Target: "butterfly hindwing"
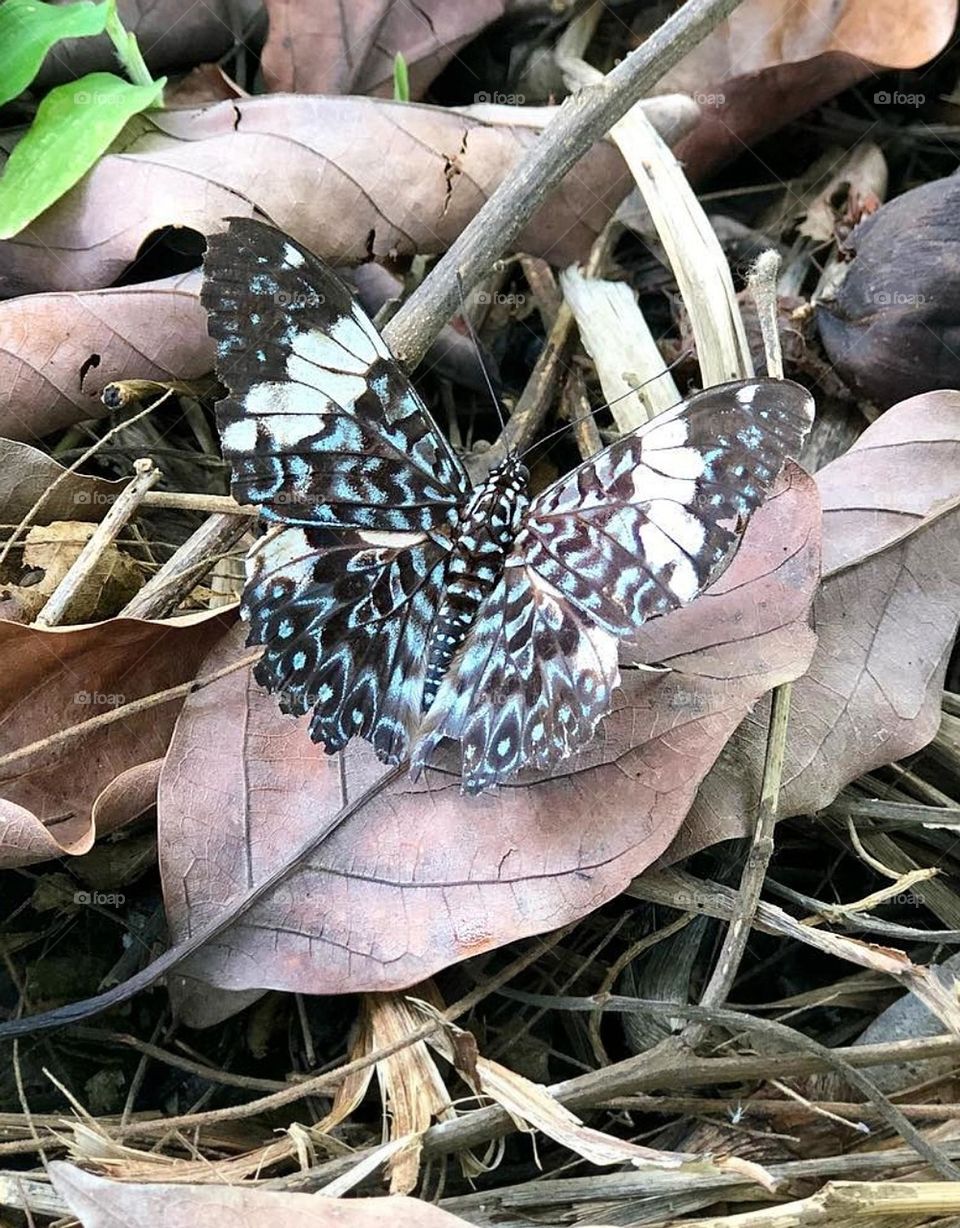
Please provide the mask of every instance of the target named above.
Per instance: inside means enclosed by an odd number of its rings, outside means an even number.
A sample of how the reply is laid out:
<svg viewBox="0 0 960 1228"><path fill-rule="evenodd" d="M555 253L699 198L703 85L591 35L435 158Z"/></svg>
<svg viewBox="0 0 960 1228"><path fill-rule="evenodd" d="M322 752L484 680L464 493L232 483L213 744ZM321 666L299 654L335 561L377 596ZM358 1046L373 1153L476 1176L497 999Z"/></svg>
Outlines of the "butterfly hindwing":
<svg viewBox="0 0 960 1228"><path fill-rule="evenodd" d="M444 587L448 551L424 534L339 533L286 526L270 530L250 552L243 610L251 625L249 642L266 644L266 651L254 671L258 683L280 696L281 710L301 716L312 710L309 733L331 753L342 748L353 735L368 739L386 762L397 762L406 755L411 733L420 719L427 645Z"/></svg>
<svg viewBox="0 0 960 1228"><path fill-rule="evenodd" d="M420 771L444 737L460 741L462 790L473 795L528 766L545 768L589 741L619 682L616 638L579 612L524 565L508 567L486 602L421 726L410 758L413 771Z"/></svg>
<svg viewBox="0 0 960 1228"><path fill-rule="evenodd" d="M233 493L239 502L259 504L265 518L290 523L413 533L456 522L458 507L470 489L464 470L378 333L339 278L302 246L265 223L233 218L226 233L210 237L201 296L218 349L218 375L231 392L217 410L224 454L233 467Z"/></svg>

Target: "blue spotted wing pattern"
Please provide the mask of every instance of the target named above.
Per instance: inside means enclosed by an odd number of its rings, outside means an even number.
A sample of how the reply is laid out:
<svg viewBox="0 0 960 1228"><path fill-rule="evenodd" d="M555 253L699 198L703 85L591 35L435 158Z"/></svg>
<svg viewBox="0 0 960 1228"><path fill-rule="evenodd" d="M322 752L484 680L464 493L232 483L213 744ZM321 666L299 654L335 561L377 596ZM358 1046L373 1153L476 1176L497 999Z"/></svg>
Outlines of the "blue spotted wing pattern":
<svg viewBox="0 0 960 1228"><path fill-rule="evenodd" d="M232 219L227 233L209 239L202 296L218 351L218 374L230 393L216 408L224 452L233 469L232 493L239 502L258 504L265 519L275 524L250 552L241 611L250 624L249 642L266 646L254 673L259 683L279 696L282 709L300 715L312 710L311 735L332 753L356 735L369 739L388 762L403 759L420 713L426 652L445 587L446 560L469 483L462 467L375 329L340 280L309 251L271 227L251 220Z"/></svg>
<svg viewBox="0 0 960 1228"><path fill-rule="evenodd" d="M513 775L525 765L548 768L591 739L619 681L617 646L645 621L692 601L730 562L750 516L767 493L787 457L797 455L812 421L812 400L804 389L787 381L760 379L717 386L699 393L614 444L547 489L531 502L504 566L503 576L461 647L422 726L411 760L421 768L444 737L461 741L464 788L473 793Z"/></svg>

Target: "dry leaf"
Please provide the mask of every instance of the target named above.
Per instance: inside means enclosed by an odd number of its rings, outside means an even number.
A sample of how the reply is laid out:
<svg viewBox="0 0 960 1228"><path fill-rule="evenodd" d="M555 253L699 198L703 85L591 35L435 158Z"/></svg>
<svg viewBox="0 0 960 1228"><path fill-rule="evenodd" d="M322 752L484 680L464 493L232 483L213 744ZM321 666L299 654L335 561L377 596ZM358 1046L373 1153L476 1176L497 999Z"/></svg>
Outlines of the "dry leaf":
<svg viewBox="0 0 960 1228"><path fill-rule="evenodd" d="M832 802L842 787L866 771L916 752L929 742L938 728L944 675L960 612L960 556L955 546L960 526L960 392L929 393L895 406L868 429L849 452L820 471L816 479L823 500L825 577L813 609L819 644L807 674L794 685L779 813L784 816L813 813ZM743 723L704 782L687 824L666 855L671 861L714 843L746 834L751 829L759 795L769 705L765 702Z"/></svg>
<svg viewBox="0 0 960 1228"><path fill-rule="evenodd" d="M57 1160L48 1166L53 1185L84 1228L140 1228L196 1228L199 1223L205 1228L279 1228L462 1228L466 1222L426 1202L401 1196L342 1200L316 1194L282 1193L245 1186L165 1184L137 1184L111 1181Z"/></svg>
<svg viewBox="0 0 960 1228"><path fill-rule="evenodd" d="M354 263L369 257L444 252L510 170L538 140L538 133L522 126L495 125L447 109L375 99L273 95L220 103L201 110L154 112L126 130L123 152L104 155L78 185L22 234L0 246L0 293L6 296L36 291L91 289L111 284L127 269L152 234L164 226L184 226L206 234L223 229L225 217L253 215L255 209L332 264ZM584 255L630 186L619 152L601 141L569 173L518 238L517 247L564 264Z"/></svg>
<svg viewBox="0 0 960 1228"><path fill-rule="evenodd" d="M28 577L29 583L10 582L4 585L3 597L13 598L24 622L33 622L75 562L95 531L95 525L78 522L57 521L49 524L32 526L22 540L21 565L12 570ZM137 562L111 541L99 554L94 568L75 592L64 624L90 623L116 615L142 587L143 575Z"/></svg>
<svg viewBox="0 0 960 1228"><path fill-rule="evenodd" d="M957 0L917 0L909 6L894 0L813 0L799 5L790 0L743 0L726 20L656 84L658 93L680 90L690 93L704 108L702 123L677 149L691 179L697 180L756 141L882 68L916 69L941 51L955 31Z"/></svg>
<svg viewBox="0 0 960 1228"><path fill-rule="evenodd" d="M98 399L104 386L115 380L134 377L162 381L196 379L213 369L213 349L206 332L206 315L199 302L200 273L196 272L138 286L73 293L42 293L0 302L0 432L10 439L33 441L54 431L108 412ZM28 474L58 468L48 456L42 461L30 460ZM43 289L43 270L37 269L38 280L32 288ZM22 463L21 458L8 453L2 458Z"/></svg>
<svg viewBox="0 0 960 1228"><path fill-rule="evenodd" d="M452 4L447 0L422 0L416 5L394 0L355 0L350 5L316 4L314 0L268 0L269 34L261 56L265 81L270 91L327 94L379 94L392 97L395 54L402 54L408 69L411 98L420 98L440 70L455 57L456 51L505 13L506 0L474 0L469 4ZM476 78L478 92L483 83Z"/></svg>
<svg viewBox="0 0 960 1228"><path fill-rule="evenodd" d="M30 523L43 526L53 521L73 521L96 522L101 520L127 482L122 480L113 481L67 471L46 453L23 443L0 438L0 507L4 523L17 524L41 502ZM0 356L0 382L3 378L2 361Z"/></svg>
<svg viewBox="0 0 960 1228"><path fill-rule="evenodd" d="M157 706L40 751L26 760L4 765L3 757L101 713L193 678L206 654L232 620L229 615L212 613L164 622L115 620L84 627L47 630L0 622L0 798L0 868L24 865L62 855L79 855L91 849L96 833L91 815L101 794L123 773L153 761L165 751L181 700ZM114 812L122 806L114 785L100 804ZM142 803L142 783L130 781L137 786L137 807Z"/></svg>
<svg viewBox="0 0 960 1228"><path fill-rule="evenodd" d="M236 1006L233 999L208 987L237 991L273 987L318 994L396 988L419 982L438 969L508 941L564 925L609 900L664 849L686 814L700 781L733 730L765 690L804 671L815 642L806 620L819 569L819 509L813 481L791 465L778 492L753 517L736 560L713 588L692 606L648 625L633 657L669 663L669 673L625 670L623 689L596 745L565 763L555 778L466 799L447 770L431 770L417 783L398 778L346 821L274 890L186 965L171 985L183 1018L194 1027L217 1020ZM308 740L307 723L279 715L274 699L246 678L233 674L191 696L183 711L162 773L159 802L161 864L170 929L176 941L230 907L250 885L287 862L321 824L385 772L367 744L354 741L341 758L329 758ZM231 645L224 643L203 668L208 673L242 652L239 628Z"/></svg>

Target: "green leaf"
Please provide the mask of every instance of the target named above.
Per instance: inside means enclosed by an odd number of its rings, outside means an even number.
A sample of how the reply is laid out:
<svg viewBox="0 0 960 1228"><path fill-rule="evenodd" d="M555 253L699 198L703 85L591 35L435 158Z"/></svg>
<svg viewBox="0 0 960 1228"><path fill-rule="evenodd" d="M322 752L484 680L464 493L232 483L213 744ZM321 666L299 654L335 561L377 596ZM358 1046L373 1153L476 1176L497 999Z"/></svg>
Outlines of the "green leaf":
<svg viewBox="0 0 960 1228"><path fill-rule="evenodd" d="M409 79L407 65L403 54L397 51L394 61L393 83L394 87L394 101L410 102Z"/></svg>
<svg viewBox="0 0 960 1228"><path fill-rule="evenodd" d="M0 180L0 240L14 236L78 182L114 140L130 117L161 101L165 78L148 85L133 85L110 73L100 72L54 88L41 102L33 124L13 149Z"/></svg>
<svg viewBox="0 0 960 1228"><path fill-rule="evenodd" d="M57 6L34 0L5 0L0 6L0 106L16 97L26 89L39 70L50 48L63 38L98 35L104 32L111 9L109 0L99 5L86 1Z"/></svg>

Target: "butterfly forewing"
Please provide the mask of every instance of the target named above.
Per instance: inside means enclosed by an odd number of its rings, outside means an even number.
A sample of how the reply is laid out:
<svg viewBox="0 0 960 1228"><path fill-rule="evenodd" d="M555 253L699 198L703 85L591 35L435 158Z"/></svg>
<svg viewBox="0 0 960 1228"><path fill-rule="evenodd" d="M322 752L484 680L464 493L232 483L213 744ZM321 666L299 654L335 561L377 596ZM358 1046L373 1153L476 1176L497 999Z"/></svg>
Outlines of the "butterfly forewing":
<svg viewBox="0 0 960 1228"><path fill-rule="evenodd" d="M547 489L532 502L509 563L524 563L571 602L580 612L619 637L627 635L645 621L691 601L723 570L734 554L750 516L764 498L788 456L797 456L812 420L813 402L806 390L788 381L760 379L716 386L695 395L614 444Z"/></svg>
<svg viewBox="0 0 960 1228"><path fill-rule="evenodd" d="M248 219L232 219L227 233L210 237L201 298L209 316L209 329L218 346L218 375L231 393L217 408L224 454L233 467L233 493L239 502L259 504L266 518L291 523L402 532L426 530L454 522L470 484L460 464L379 335L339 278L303 247L272 228Z"/></svg>

